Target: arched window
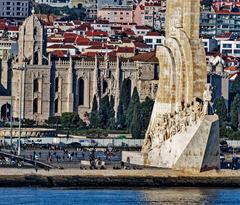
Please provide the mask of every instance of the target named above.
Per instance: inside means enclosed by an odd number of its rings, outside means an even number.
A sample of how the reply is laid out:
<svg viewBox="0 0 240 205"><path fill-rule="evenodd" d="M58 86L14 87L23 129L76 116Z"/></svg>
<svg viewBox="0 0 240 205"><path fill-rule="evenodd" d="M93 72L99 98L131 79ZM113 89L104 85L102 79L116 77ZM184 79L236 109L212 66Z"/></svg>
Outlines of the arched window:
<svg viewBox="0 0 240 205"><path fill-rule="evenodd" d="M130 79L127 79L127 83L126 81L127 87L127 91L126 91L130 98L131 98L131 97L132 83Z"/></svg>
<svg viewBox="0 0 240 205"><path fill-rule="evenodd" d="M107 90L108 86L108 84L104 79L103 84L103 94L105 94Z"/></svg>
<svg viewBox="0 0 240 205"><path fill-rule="evenodd" d="M56 99L55 102L55 113L56 113L60 112L58 110L58 99Z"/></svg>
<svg viewBox="0 0 240 205"><path fill-rule="evenodd" d="M158 65L154 65L154 80L159 80L159 66Z"/></svg>
<svg viewBox="0 0 240 205"><path fill-rule="evenodd" d="M33 84L33 92L38 92L39 90L39 86L38 79L34 79Z"/></svg>
<svg viewBox="0 0 240 205"><path fill-rule="evenodd" d="M38 100L36 97L33 101L33 113L38 113Z"/></svg>
<svg viewBox="0 0 240 205"><path fill-rule="evenodd" d="M78 84L79 98L79 100L78 105L84 105L84 80L83 79L79 79Z"/></svg>
<svg viewBox="0 0 240 205"><path fill-rule="evenodd" d="M39 62L38 56L39 54L37 50L35 53L34 51L34 56L33 63L34 65L38 65L38 60Z"/></svg>
<svg viewBox="0 0 240 205"><path fill-rule="evenodd" d="M59 84L59 78L57 76L55 79L55 92L58 92Z"/></svg>
<svg viewBox="0 0 240 205"><path fill-rule="evenodd" d="M3 105L2 104L1 111L1 119L6 120L10 118L11 110L11 105L7 103Z"/></svg>

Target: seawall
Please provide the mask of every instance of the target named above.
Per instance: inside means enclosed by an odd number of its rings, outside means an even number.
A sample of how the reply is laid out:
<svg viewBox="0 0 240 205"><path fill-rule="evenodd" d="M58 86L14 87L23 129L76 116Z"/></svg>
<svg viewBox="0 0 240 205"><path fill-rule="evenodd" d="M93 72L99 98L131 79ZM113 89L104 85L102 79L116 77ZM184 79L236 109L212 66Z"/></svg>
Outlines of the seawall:
<svg viewBox="0 0 240 205"><path fill-rule="evenodd" d="M240 171L227 171L196 173L177 172L170 170L146 169L148 170L80 170L76 169L62 170L53 170L47 171L41 170L37 172L31 169L0 169L0 187L24 187L28 186L43 187L78 187L76 188L87 187L95 188L104 187L148 187L155 188L165 186L172 187L176 186L177 187L240 187Z"/></svg>

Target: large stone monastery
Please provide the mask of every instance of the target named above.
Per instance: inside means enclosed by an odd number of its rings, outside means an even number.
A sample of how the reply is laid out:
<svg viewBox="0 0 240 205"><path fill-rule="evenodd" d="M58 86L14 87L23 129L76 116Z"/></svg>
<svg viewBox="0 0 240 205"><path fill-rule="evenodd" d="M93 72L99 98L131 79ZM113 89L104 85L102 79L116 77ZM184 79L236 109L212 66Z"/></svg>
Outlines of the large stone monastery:
<svg viewBox="0 0 240 205"><path fill-rule="evenodd" d="M97 95L98 100L106 94L114 96L116 110L118 105L121 85L124 79L126 79L131 90L137 86L140 95L140 99L144 100L146 96L154 98L157 90L159 73L159 64L154 52L145 53L136 55L130 58L123 58L111 56L80 57L72 56L62 58L58 58L46 52L46 35L44 27L40 20L33 14L25 20L20 28L18 44L18 54L14 56L3 56L0 62L0 97L1 119L5 119L10 117L11 108L13 112L13 118L18 119L21 113L22 119L33 119L37 121L43 121L50 116L60 116L65 112L78 112L81 117L86 113L90 111L94 95Z"/></svg>

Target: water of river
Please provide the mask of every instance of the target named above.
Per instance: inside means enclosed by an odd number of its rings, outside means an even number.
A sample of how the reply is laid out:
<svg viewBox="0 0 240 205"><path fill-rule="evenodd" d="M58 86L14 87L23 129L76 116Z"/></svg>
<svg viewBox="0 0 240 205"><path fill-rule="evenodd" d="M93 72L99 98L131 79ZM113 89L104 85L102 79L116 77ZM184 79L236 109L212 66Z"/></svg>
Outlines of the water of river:
<svg viewBox="0 0 240 205"><path fill-rule="evenodd" d="M71 205L142 205L157 205L159 204L168 205L220 205L224 204L231 205L236 205L240 204L240 189L231 189L225 188L221 189L211 188L170 188L148 189L72 189L56 189L34 188L0 188L0 205Z"/></svg>

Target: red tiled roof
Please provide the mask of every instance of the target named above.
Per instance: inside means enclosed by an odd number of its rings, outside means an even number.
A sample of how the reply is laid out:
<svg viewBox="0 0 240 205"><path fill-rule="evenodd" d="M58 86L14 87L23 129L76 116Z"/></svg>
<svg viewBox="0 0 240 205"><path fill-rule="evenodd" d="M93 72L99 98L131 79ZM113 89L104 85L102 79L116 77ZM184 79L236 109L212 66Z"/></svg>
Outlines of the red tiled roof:
<svg viewBox="0 0 240 205"><path fill-rule="evenodd" d="M14 31L18 32L19 30L20 29L16 26L12 25L7 25L9 26L2 24L0 24L0 30L3 30Z"/></svg>
<svg viewBox="0 0 240 205"><path fill-rule="evenodd" d="M87 49L100 49L98 50L105 49L114 49L114 46L104 44L100 45L94 45Z"/></svg>
<svg viewBox="0 0 240 205"><path fill-rule="evenodd" d="M121 33L124 33L129 36L134 36L135 35L134 30L133 32L130 28L129 30L126 30Z"/></svg>
<svg viewBox="0 0 240 205"><path fill-rule="evenodd" d="M80 56L87 57L91 57L100 56L104 56L104 53L94 52L86 52L81 54L80 55Z"/></svg>
<svg viewBox="0 0 240 205"><path fill-rule="evenodd" d="M7 28L7 26L5 25L1 25L0 23L0 30L6 30Z"/></svg>
<svg viewBox="0 0 240 205"><path fill-rule="evenodd" d="M87 31L86 34L88 36L100 36L107 37L108 36L107 32L102 31L98 30L90 30L92 31Z"/></svg>
<svg viewBox="0 0 240 205"><path fill-rule="evenodd" d="M151 28L147 26L136 26L134 27L138 30L150 30Z"/></svg>
<svg viewBox="0 0 240 205"><path fill-rule="evenodd" d="M146 36L161 36L160 32L156 31L151 31L147 33Z"/></svg>
<svg viewBox="0 0 240 205"><path fill-rule="evenodd" d="M63 42L63 40L61 39L48 38L47 41L47 42L52 43Z"/></svg>
<svg viewBox="0 0 240 205"><path fill-rule="evenodd" d="M87 45L90 41L90 40L81 36L77 36L76 40L75 38L75 43L78 44L86 44L87 42Z"/></svg>
<svg viewBox="0 0 240 205"><path fill-rule="evenodd" d="M102 43L100 42L90 41L89 44L90 45L94 46L97 45L102 45Z"/></svg>
<svg viewBox="0 0 240 205"><path fill-rule="evenodd" d="M74 28L73 30L79 31L77 30L82 31L86 31L91 29L91 26L88 24L85 23L81 25Z"/></svg>
<svg viewBox="0 0 240 205"><path fill-rule="evenodd" d="M63 38L75 38L79 35L78 34L67 32L65 32L63 36L65 37Z"/></svg>
<svg viewBox="0 0 240 205"><path fill-rule="evenodd" d="M135 47L138 48L150 48L150 46L142 42L134 42Z"/></svg>
<svg viewBox="0 0 240 205"><path fill-rule="evenodd" d="M229 14L240 15L240 12L236 12L226 11L216 11L216 14Z"/></svg>
<svg viewBox="0 0 240 205"><path fill-rule="evenodd" d="M57 48L62 49L75 49L75 46L71 45L64 45L60 44L62 45L56 44L54 44L49 46L46 48L51 49L59 49Z"/></svg>
<svg viewBox="0 0 240 205"><path fill-rule="evenodd" d="M135 48L133 47L118 47L117 50L118 53L135 53Z"/></svg>
<svg viewBox="0 0 240 205"><path fill-rule="evenodd" d="M68 52L63 50L56 50L52 52L51 53L51 54L57 57L66 57Z"/></svg>
<svg viewBox="0 0 240 205"><path fill-rule="evenodd" d="M74 20L72 21L74 25L81 25L83 23L79 20Z"/></svg>
<svg viewBox="0 0 240 205"><path fill-rule="evenodd" d="M123 40L122 38L122 43L131 43L132 42L131 39L124 38Z"/></svg>
<svg viewBox="0 0 240 205"><path fill-rule="evenodd" d="M2 24L6 25L7 21L6 19L0 19L0 24Z"/></svg>
<svg viewBox="0 0 240 205"><path fill-rule="evenodd" d="M63 41L65 43L74 43L76 38L77 37L72 37L74 38L64 38Z"/></svg>
<svg viewBox="0 0 240 205"><path fill-rule="evenodd" d="M136 55L130 58L130 60L134 61L147 62L151 62L158 63L159 61L157 57L156 58L156 53L154 52L147 52L145 53Z"/></svg>
<svg viewBox="0 0 240 205"><path fill-rule="evenodd" d="M230 66L232 67L225 68L225 70L232 71L236 71L240 70L236 67L234 66Z"/></svg>

